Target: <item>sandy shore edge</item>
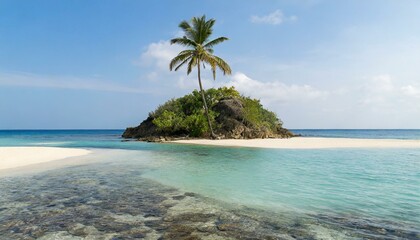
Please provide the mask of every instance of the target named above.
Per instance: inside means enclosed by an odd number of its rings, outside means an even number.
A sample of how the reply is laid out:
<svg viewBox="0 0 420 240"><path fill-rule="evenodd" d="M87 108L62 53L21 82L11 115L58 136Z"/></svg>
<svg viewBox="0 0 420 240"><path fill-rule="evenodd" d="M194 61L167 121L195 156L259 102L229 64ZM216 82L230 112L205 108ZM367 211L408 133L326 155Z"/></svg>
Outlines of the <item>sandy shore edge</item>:
<svg viewBox="0 0 420 240"><path fill-rule="evenodd" d="M218 146L241 147L268 148L293 149L314 149L337 148L420 148L420 140L411 140L389 139L367 139L345 138L331 138L309 137L294 137L296 138L282 139L234 139L212 140L206 139L184 140L180 140L172 141L172 143L205 145Z"/></svg>
<svg viewBox="0 0 420 240"><path fill-rule="evenodd" d="M0 170L16 168L41 163L73 157L82 156L91 153L91 151L84 149L65 148L55 147L0 147Z"/></svg>

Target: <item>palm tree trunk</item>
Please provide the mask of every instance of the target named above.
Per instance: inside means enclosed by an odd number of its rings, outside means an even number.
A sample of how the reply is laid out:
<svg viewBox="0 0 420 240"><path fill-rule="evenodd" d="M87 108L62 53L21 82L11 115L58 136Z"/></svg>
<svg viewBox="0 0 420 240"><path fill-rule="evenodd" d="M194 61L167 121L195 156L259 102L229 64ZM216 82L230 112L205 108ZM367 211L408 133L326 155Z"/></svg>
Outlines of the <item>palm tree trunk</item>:
<svg viewBox="0 0 420 240"><path fill-rule="evenodd" d="M211 136L214 140L216 137L216 135L214 134L210 119L210 118L206 101L203 88L202 86L200 70L200 61L199 59L197 64L198 70L198 78L200 90L202 98L204 105L206 116L208 121L208 125L211 133Z"/></svg>

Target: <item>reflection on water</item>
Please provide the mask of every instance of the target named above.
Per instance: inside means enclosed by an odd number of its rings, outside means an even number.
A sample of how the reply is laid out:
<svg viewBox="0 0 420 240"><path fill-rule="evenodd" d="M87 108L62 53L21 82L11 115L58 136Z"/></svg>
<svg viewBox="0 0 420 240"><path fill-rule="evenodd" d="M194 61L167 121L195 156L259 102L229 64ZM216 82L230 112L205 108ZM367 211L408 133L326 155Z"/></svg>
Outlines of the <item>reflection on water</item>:
<svg viewBox="0 0 420 240"><path fill-rule="evenodd" d="M159 154L141 151L108 151L107 157L101 156L102 161L86 165L74 166L29 175L0 178L0 239L133 239L137 238L156 239L313 239L359 239L363 238L378 239L419 239L420 235L418 229L411 228L394 221L378 221L362 217L356 213L352 214L340 214L328 212L299 213L294 211L272 211L247 207L242 204L233 204L166 186L144 177L165 168L166 162L173 158L168 152ZM238 166L227 166L232 171ZM201 158L203 162L208 160Z"/></svg>

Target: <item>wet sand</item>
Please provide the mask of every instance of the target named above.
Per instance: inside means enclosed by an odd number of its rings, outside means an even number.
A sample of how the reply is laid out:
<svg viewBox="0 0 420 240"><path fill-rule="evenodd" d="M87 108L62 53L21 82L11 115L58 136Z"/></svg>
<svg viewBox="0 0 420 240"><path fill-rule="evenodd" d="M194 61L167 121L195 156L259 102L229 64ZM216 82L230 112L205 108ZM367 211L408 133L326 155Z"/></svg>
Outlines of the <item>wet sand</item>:
<svg viewBox="0 0 420 240"><path fill-rule="evenodd" d="M215 140L203 139L181 140L171 141L174 143L191 144L206 145L219 146L242 147L267 148L294 149L314 149L337 148L420 148L420 140L410 140L388 139L366 139L344 138L329 138L295 137L294 138L284 139L229 139Z"/></svg>

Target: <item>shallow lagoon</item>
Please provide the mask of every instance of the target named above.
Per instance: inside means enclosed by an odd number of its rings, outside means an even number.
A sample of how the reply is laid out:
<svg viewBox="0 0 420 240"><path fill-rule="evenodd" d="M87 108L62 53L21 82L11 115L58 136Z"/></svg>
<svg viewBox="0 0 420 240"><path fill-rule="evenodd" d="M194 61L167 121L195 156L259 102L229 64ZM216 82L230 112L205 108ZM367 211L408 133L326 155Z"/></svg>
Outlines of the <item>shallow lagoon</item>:
<svg viewBox="0 0 420 240"><path fill-rule="evenodd" d="M287 239L356 239L364 238L379 239L420 239L420 149L358 149L296 150L237 148L230 148L125 142L110 138L102 141L67 139L28 139L32 142L21 145L50 145L54 146L115 148L108 150L93 148L95 153L84 157L88 164L13 176L9 174L0 178L0 232L3 239L52 239L56 238L89 239L127 239L131 238L170 239L202 238ZM132 150L115 150L123 148Z"/></svg>

